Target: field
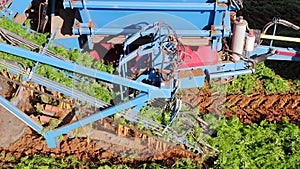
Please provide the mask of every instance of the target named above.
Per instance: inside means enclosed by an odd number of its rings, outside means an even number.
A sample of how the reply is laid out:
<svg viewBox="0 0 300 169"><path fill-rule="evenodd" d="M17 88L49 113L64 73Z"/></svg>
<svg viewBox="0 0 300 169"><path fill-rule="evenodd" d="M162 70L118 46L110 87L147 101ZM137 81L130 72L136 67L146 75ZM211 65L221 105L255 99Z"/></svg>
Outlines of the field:
<svg viewBox="0 0 300 169"><path fill-rule="evenodd" d="M132 168L300 168L300 125L300 63L281 61L266 61L257 65L255 74L241 76L226 83L221 80L215 80L201 88L183 90L178 92L183 101L191 103L198 111L198 115L210 124L210 129L204 140L216 149L210 156L196 156L177 148L169 149L163 148L164 152L145 156L127 156L117 152L128 151L125 146L117 145L112 142L101 142L102 146L87 138L76 137L71 139L63 136L60 139L61 143L58 148L50 149L46 146L45 140L33 131L27 129L22 138L7 148L0 148L0 168ZM299 1L263 1L245 0L243 14L253 28L260 28L275 16L288 20L296 24L300 21L297 15L300 5ZM82 61L87 66L109 72L113 71L113 67L87 60L78 51L69 52L59 48L53 50L71 60ZM37 70L39 74L72 87L72 82L66 80L65 76L45 65L40 65ZM1 79L1 95L7 98L11 98L16 89L7 79L16 79L3 70L2 74L6 79ZM100 83L96 82L87 87L93 91L94 96L109 101L114 97L107 93L107 88ZM27 113L35 109L36 101L18 103L19 108ZM299 32L279 28L278 34L299 37ZM37 43L44 44L46 35L39 36L35 39L29 34L21 35ZM30 99L33 93L25 89L23 97ZM8 59L17 59L13 56L1 53L1 58ZM2 27L12 27L9 22L0 21ZM275 45L289 46L290 43L281 43L276 42ZM127 129L122 126L112 129L118 131ZM23 32L21 28L14 27L16 33ZM30 66L34 64L26 60L20 60ZM292 44L294 48L299 48L299 44ZM7 112L1 106L1 114ZM137 138L140 133L133 133ZM32 88L39 89L34 84ZM111 152L113 146L115 151Z"/></svg>

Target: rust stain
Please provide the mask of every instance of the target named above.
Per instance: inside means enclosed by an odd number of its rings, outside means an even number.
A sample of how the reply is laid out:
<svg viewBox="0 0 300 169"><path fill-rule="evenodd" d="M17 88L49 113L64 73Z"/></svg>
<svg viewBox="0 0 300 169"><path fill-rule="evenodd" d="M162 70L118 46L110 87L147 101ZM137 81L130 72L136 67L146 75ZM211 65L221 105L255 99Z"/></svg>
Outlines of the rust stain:
<svg viewBox="0 0 300 169"><path fill-rule="evenodd" d="M91 29L95 27L94 23L91 21L89 21L87 26L89 26L87 27Z"/></svg>
<svg viewBox="0 0 300 169"><path fill-rule="evenodd" d="M211 34L217 34L218 32L219 31L215 30L215 26L213 25L211 25Z"/></svg>

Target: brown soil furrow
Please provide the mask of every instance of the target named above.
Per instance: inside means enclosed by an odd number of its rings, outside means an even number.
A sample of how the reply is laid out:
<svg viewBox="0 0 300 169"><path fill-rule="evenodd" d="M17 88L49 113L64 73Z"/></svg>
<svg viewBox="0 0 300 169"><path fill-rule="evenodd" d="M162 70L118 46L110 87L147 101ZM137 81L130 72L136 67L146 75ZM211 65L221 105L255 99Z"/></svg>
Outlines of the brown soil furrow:
<svg viewBox="0 0 300 169"><path fill-rule="evenodd" d="M120 164L126 162L126 158L124 158L114 152L111 152L110 150L119 148L121 150L125 153L131 153L129 151L120 146L112 144L108 142L100 142L100 144L96 144L96 142L87 139L79 138L69 139L68 137L64 137L64 139L61 143L58 148L48 148L44 139L35 133L28 130L24 136L20 140L13 144L7 149L0 148L0 152L5 156L14 156L16 161L22 157L25 156L33 157L34 155L47 154L51 154L52 157L59 158L65 158L71 155L76 157L79 160L96 163L100 160L105 158L112 164ZM173 161L180 158L195 158L195 156L191 154L173 148L169 148L166 152L151 156L144 157L140 157L140 156L132 158L132 162L136 162L137 164L149 161L164 160L169 160ZM0 161L4 164L6 163L5 159L0 157ZM104 144L107 150L106 150L98 145ZM157 147L163 147L164 145L157 144Z"/></svg>
<svg viewBox="0 0 300 169"><path fill-rule="evenodd" d="M242 101L240 101L239 106L240 107L242 108L251 107L252 103L256 101L258 98L257 96L249 98L244 96L242 99Z"/></svg>
<svg viewBox="0 0 300 169"><path fill-rule="evenodd" d="M269 111L271 115L272 113L272 116L274 116L275 121L281 121L282 119L282 113L278 112L277 110L271 109ZM274 121L273 119L272 121Z"/></svg>
<svg viewBox="0 0 300 169"><path fill-rule="evenodd" d="M292 109L296 109L300 108L300 104L299 106L300 102L300 99L296 98L295 99L292 105L291 104Z"/></svg>
<svg viewBox="0 0 300 169"><path fill-rule="evenodd" d="M262 97L264 96L257 98L257 101L254 101L252 105L250 106L253 108L261 108L263 103L267 101L269 99L266 97Z"/></svg>
<svg viewBox="0 0 300 169"><path fill-rule="evenodd" d="M288 99L290 98L286 97L282 96L284 97L280 97L280 100L277 106L277 108L284 108L287 103L288 103Z"/></svg>
<svg viewBox="0 0 300 169"><path fill-rule="evenodd" d="M224 96L214 96L210 98L213 98L211 99L206 99L210 101L206 101L204 105L200 103L200 111L205 114L210 113L221 114L226 108L226 103L228 99L228 97Z"/></svg>
<svg viewBox="0 0 300 169"><path fill-rule="evenodd" d="M300 95L296 93L282 94L271 94L267 95L263 93L250 96L229 95L224 98L215 99L216 96L213 97L213 99L208 95L204 96L201 100L210 101L209 106L205 107L201 106L204 104L200 103L200 110L203 110L203 112L220 113L220 110L224 112L225 117L229 117L233 115L237 115L242 122L246 124L250 124L252 122L259 122L265 119L269 121L281 121L283 117L285 117L292 121L300 122L300 116L299 118L300 110ZM212 104L211 100L214 100Z"/></svg>
<svg viewBox="0 0 300 169"><path fill-rule="evenodd" d="M299 99L298 101L297 97L290 97L289 100L288 104L285 106L286 108L293 109L297 108L297 107L299 103Z"/></svg>
<svg viewBox="0 0 300 169"><path fill-rule="evenodd" d="M279 101L278 96L276 95L272 96L267 97L267 101L265 102L264 102L263 106L268 109L269 108L270 108L274 107L275 103Z"/></svg>
<svg viewBox="0 0 300 169"><path fill-rule="evenodd" d="M205 101L201 103L200 106L204 108L206 108L210 106L213 102L215 99L216 98L208 97L204 97L207 98L203 100Z"/></svg>
<svg viewBox="0 0 300 169"><path fill-rule="evenodd" d="M227 101L227 105L228 107L235 106L236 106L239 101L241 101L242 98L239 96L231 96L233 95L229 96L229 100Z"/></svg>

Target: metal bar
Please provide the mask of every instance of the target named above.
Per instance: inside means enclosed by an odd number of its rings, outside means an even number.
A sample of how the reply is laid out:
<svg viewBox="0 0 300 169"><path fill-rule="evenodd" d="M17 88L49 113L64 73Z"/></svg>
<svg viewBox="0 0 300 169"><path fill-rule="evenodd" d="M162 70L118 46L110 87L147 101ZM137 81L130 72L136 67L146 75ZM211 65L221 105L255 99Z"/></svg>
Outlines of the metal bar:
<svg viewBox="0 0 300 169"><path fill-rule="evenodd" d="M0 103L3 107L9 111L18 118L29 126L34 130L39 133L41 133L43 129L43 127L32 119L27 115L14 106L8 101L4 98L5 97L0 96Z"/></svg>
<svg viewBox="0 0 300 169"><path fill-rule="evenodd" d="M291 56L279 55L273 55L275 56L271 56L266 59L271 60L277 60L292 61L300 61L300 57Z"/></svg>
<svg viewBox="0 0 300 169"><path fill-rule="evenodd" d="M101 119L112 115L125 110L127 109L143 103L148 100L148 98L147 94L144 93L137 96L137 97L126 102L124 102L118 105L108 108L104 110L91 115L80 120L65 126L61 127L57 129L48 131L46 133L42 133L46 136L46 135L49 137L56 137L62 134L64 134L70 131L80 127L96 121Z"/></svg>
<svg viewBox="0 0 300 169"><path fill-rule="evenodd" d="M275 36L277 28L277 22L275 22L273 32L273 36ZM273 45L273 38L270 43L270 47L274 46Z"/></svg>
<svg viewBox="0 0 300 169"><path fill-rule="evenodd" d="M276 50L276 52L275 53L279 55L291 56L296 57L300 57L300 51L298 52L292 52L284 51Z"/></svg>
<svg viewBox="0 0 300 169"><path fill-rule="evenodd" d="M128 45L132 44L134 41L141 37L149 35L152 33L157 32L157 30L158 28L156 23L152 23L154 24L150 24L142 28L142 30L140 30L136 33L135 34L130 36L131 37L126 37L124 44L124 49L127 49Z"/></svg>
<svg viewBox="0 0 300 169"><path fill-rule="evenodd" d="M93 35L117 35L124 34L124 35L137 33L139 31L138 29L134 29L110 28L92 28L94 29L86 28L73 28L73 34L78 35L86 34L88 35L92 34ZM177 30L176 33L182 36L186 36L207 37L216 37L223 36L223 35L222 31L217 30L213 32L212 34L210 30ZM224 34L225 38L229 36L229 32L226 31Z"/></svg>
<svg viewBox="0 0 300 169"><path fill-rule="evenodd" d="M296 50L292 48L283 48L281 47L271 48L268 46L260 45L255 51L251 52L252 57L253 56L257 56L266 54L271 53L269 52L273 49L276 49L275 53L276 54L268 57L267 56L267 60L278 60L295 61L300 61L300 57L296 57L300 55L300 50Z"/></svg>
<svg viewBox="0 0 300 169"><path fill-rule="evenodd" d="M253 69L246 69L248 70L243 70L233 71L220 73L210 74L210 79L217 78L232 76L235 76L247 74L252 74L256 71Z"/></svg>
<svg viewBox="0 0 300 169"><path fill-rule="evenodd" d="M85 2L85 4L84 4L79 1L75 1L71 4L68 2L64 2L63 4L65 8L76 8L99 9L103 9L118 10L122 9L131 10L163 10L184 11L193 11L214 10L215 8L215 3L193 3L189 2L185 3L179 2L149 2L144 1L143 3L134 2L122 1L94 1L90 0ZM228 9L228 7L226 6L220 6L216 9L219 11L224 11Z"/></svg>
<svg viewBox="0 0 300 169"><path fill-rule="evenodd" d="M51 16L55 16L55 12L56 8L55 10L56 4L56 0L52 0L51 12Z"/></svg>
<svg viewBox="0 0 300 169"><path fill-rule="evenodd" d="M175 105L172 106L176 106L173 108L177 108L173 111L175 111L173 116L171 116L171 119L168 123L164 129L162 133L164 136L165 133L172 124L173 123L175 119L178 115L181 109L182 105L182 101L180 100L176 100L176 101ZM178 108L177 106L177 101L179 104Z"/></svg>
<svg viewBox="0 0 300 169"><path fill-rule="evenodd" d="M153 53L155 50L154 48L146 49L143 47L148 45L144 45L142 46L140 47L142 48L139 48L132 52L126 56L122 58L121 62L118 64L122 65L126 63L127 63L133 59L134 59L138 56L142 56L144 55Z"/></svg>
<svg viewBox="0 0 300 169"><path fill-rule="evenodd" d="M140 82L135 81L111 74L97 70L79 65L75 63L66 62L62 60L55 58L48 57L48 56L37 53L3 43L0 42L1 47L0 50L1 51L5 52L25 58L36 61L56 67L57 67L84 75L91 77L94 77L102 80L121 85L125 86L139 90L149 93L149 97L153 98L157 97L158 98L162 97L163 98L169 98L171 95L169 90L161 89L157 87L153 86Z"/></svg>
<svg viewBox="0 0 300 169"><path fill-rule="evenodd" d="M208 71L210 73L219 73L228 71L232 71L244 69L246 68L245 62L243 61L239 61L237 62L226 62L213 65L203 66L188 68L178 69L178 72L182 71L195 70L200 69Z"/></svg>
<svg viewBox="0 0 300 169"><path fill-rule="evenodd" d="M300 38L290 37L282 36L278 36L263 34L261 34L261 38L264 39L277 40L284 41L293 42L300 43Z"/></svg>

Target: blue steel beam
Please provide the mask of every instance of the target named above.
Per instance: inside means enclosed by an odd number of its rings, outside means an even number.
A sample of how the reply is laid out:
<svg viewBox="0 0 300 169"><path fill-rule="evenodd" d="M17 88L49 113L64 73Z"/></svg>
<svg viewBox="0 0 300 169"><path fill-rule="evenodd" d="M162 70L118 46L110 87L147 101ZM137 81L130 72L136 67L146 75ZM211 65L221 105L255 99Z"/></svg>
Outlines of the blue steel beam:
<svg viewBox="0 0 300 169"><path fill-rule="evenodd" d="M92 77L113 83L132 88L143 91L149 94L149 98L170 98L171 94L170 90L164 89L159 88L154 86L128 79L115 75L82 66L75 63L66 62L62 60L37 53L3 43L0 42L1 46L0 51L6 52L11 54L25 58L36 61L56 67L60 68L74 72L91 77Z"/></svg>
<svg viewBox="0 0 300 169"><path fill-rule="evenodd" d="M289 56L281 55L273 55L275 56L270 56L266 59L270 60L274 60L289 61L300 61L300 57Z"/></svg>
<svg viewBox="0 0 300 169"><path fill-rule="evenodd" d="M14 18L17 14L24 14L26 10L29 6L30 5L32 0L13 0L11 4L8 8L5 9L0 12L1 17L5 16L6 17L10 18L10 19Z"/></svg>
<svg viewBox="0 0 300 169"><path fill-rule="evenodd" d="M140 3L131 0L129 1L106 1L88 0L83 3L82 2L84 1L78 1L66 2L65 0L64 4L63 4L65 8L74 8L101 9L121 9L142 10L156 10L154 11L163 10L167 10L186 11L215 10L215 3L193 2L186 1L184 2L176 2L166 1L168 2L158 1L153 2L145 1L138 1L142 3ZM216 10L220 11L224 11L228 9L228 7L223 5L218 7Z"/></svg>
<svg viewBox="0 0 300 169"><path fill-rule="evenodd" d="M277 60L294 61L300 61L300 50L298 50L291 48L273 47L261 45L262 46L257 47L255 51L251 52L250 51L250 56L255 58L256 56L263 55L269 53L272 49L275 50L275 54L266 58L269 60ZM294 54L295 56L284 55L285 52L286 53ZM277 54L276 55L276 51L280 51L280 52L284 54Z"/></svg>
<svg viewBox="0 0 300 169"><path fill-rule="evenodd" d="M232 71L219 73L211 74L209 75L210 79L217 78L227 77L232 76L236 76L248 74L252 74L256 71L253 69L248 69L244 70Z"/></svg>
<svg viewBox="0 0 300 169"><path fill-rule="evenodd" d="M21 111L17 108L4 98L1 95L0 98L0 103L3 107L9 111L18 118L29 126L34 130L38 132L39 133L41 133L43 128L40 124L37 123L33 120L27 115Z"/></svg>
<svg viewBox="0 0 300 169"><path fill-rule="evenodd" d="M50 148L55 148L57 145L57 137L63 134L65 134L72 130L104 118L112 115L132 107L134 107L140 104L144 104L145 101L149 101L147 100L149 99L146 93L139 95L135 98L128 101L112 107L106 109L102 111L100 111L94 114L84 118L80 120L65 126L59 128L54 130L52 130L42 133L42 135L46 138L47 144Z"/></svg>
<svg viewBox="0 0 300 169"><path fill-rule="evenodd" d="M237 62L223 62L213 65L202 66L189 68L178 69L178 71L184 71L197 69L201 69L207 71L209 72L207 73L220 73L229 71L244 70L247 68L247 62L243 61L239 61Z"/></svg>
<svg viewBox="0 0 300 169"><path fill-rule="evenodd" d="M73 28L72 30L73 34L78 35L86 34L88 35L92 34L93 35L118 35L123 34L121 35L133 34L140 30L139 29L115 28L91 28L93 29L87 28ZM228 31L224 32L216 30L213 34L210 30L178 30L176 31L178 35L191 36L210 37L219 37L225 35L223 36L227 37L231 34Z"/></svg>

